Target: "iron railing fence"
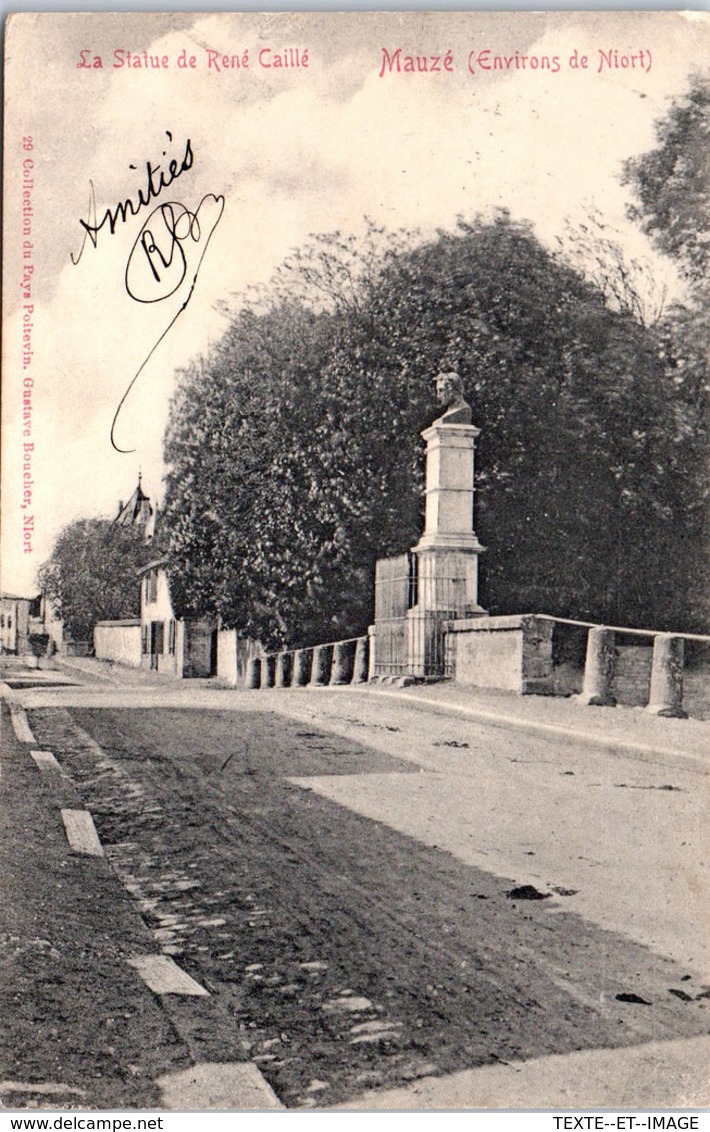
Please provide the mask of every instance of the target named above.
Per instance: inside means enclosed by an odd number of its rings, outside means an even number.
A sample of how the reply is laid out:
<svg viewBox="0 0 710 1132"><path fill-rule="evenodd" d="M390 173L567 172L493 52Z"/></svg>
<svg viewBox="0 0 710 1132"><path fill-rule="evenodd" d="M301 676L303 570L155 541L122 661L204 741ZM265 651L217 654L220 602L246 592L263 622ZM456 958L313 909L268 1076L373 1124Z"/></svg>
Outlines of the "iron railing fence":
<svg viewBox="0 0 710 1132"><path fill-rule="evenodd" d="M410 675L420 678L444 678L453 675L452 650L447 646L446 631L449 621L469 615L470 609L470 576L461 569L448 565L435 556L411 552L393 558L377 560L375 590L375 658L372 675L381 677Z"/></svg>

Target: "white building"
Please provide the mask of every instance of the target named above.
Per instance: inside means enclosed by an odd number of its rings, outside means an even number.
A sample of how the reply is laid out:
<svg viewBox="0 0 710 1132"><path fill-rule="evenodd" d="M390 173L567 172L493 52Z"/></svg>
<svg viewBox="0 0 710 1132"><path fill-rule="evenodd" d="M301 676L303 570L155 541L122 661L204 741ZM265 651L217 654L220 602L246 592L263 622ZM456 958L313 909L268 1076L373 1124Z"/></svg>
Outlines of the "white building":
<svg viewBox="0 0 710 1132"><path fill-rule="evenodd" d="M95 657L131 667L140 667L179 677L207 677L217 674L217 631L215 621L208 619L182 620L175 616L165 558L156 558L139 571L136 584L140 586L140 619L98 622L94 631ZM140 474L137 486L127 503L120 502L114 523L124 526L142 526L146 543L152 543L155 534L158 510L143 491Z"/></svg>
<svg viewBox="0 0 710 1132"><path fill-rule="evenodd" d="M217 630L215 622L209 619L182 620L176 618L171 597L169 580L164 560L160 559L148 564L141 573L141 666L180 677L210 677L217 673Z"/></svg>
<svg viewBox="0 0 710 1132"><path fill-rule="evenodd" d="M39 600L3 593L0 597L0 652L18 655L23 655L30 652L29 638L29 630L30 608Z"/></svg>

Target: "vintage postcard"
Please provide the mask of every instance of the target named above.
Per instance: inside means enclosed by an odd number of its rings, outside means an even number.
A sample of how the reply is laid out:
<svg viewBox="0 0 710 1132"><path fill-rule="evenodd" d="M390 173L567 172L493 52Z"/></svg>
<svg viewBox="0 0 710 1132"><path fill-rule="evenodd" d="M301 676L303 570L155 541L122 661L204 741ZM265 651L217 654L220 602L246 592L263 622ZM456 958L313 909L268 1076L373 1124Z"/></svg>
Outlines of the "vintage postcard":
<svg viewBox="0 0 710 1132"><path fill-rule="evenodd" d="M710 225L710 16L689 12L434 12L13 14L5 25L2 372L2 767L0 1109L177 1110L339 1109L656 1111L655 1122L584 1127L679 1128L708 1103L707 753L710 748L710 651L707 368Z"/></svg>

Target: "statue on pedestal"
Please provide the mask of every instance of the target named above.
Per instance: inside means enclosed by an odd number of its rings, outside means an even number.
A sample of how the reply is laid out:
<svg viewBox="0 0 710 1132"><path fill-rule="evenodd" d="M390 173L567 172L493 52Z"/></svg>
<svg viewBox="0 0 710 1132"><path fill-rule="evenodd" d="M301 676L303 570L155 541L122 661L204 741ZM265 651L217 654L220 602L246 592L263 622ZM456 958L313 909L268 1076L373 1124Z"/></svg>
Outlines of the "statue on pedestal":
<svg viewBox="0 0 710 1132"><path fill-rule="evenodd" d="M457 372L441 372L435 379L436 394L439 402L447 407L443 415L436 420L433 424L463 424L470 425L472 421L472 410L470 405L464 400L462 380Z"/></svg>

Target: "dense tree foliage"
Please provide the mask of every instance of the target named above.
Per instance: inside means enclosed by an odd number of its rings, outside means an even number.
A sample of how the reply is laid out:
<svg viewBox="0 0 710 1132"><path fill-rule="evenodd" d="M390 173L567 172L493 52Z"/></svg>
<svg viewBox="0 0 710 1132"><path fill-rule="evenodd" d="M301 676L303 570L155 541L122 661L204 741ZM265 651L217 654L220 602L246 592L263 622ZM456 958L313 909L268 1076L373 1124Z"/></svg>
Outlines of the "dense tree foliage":
<svg viewBox="0 0 710 1132"><path fill-rule="evenodd" d="M57 614L75 640L90 640L97 620L118 619L136 616L140 613L140 592L137 572L153 552L146 546L138 528L115 525L106 519L78 520L66 526L57 539L50 559L39 570L39 582L42 590L52 601Z"/></svg>
<svg viewBox="0 0 710 1132"><path fill-rule="evenodd" d="M689 278L696 282L707 280L710 261L710 77L706 74L695 77L687 94L674 102L668 114L656 124L657 146L649 152L629 160L625 167L625 179L635 190L637 201L630 211L663 251L680 261Z"/></svg>
<svg viewBox="0 0 710 1132"><path fill-rule="evenodd" d="M685 574L685 605L690 622L707 632L710 621L710 325L710 74L695 75L685 96L675 100L667 114L656 124L657 143L653 150L625 163L625 181L634 189L637 200L630 210L661 250L675 261L686 281L684 301L675 303L667 312L661 327L666 374L674 393L676 436L680 441L671 454L682 489L678 521L669 551Z"/></svg>
<svg viewBox="0 0 710 1132"><path fill-rule="evenodd" d="M185 614L212 612L266 642L308 643L362 631L372 616L372 577L375 558L404 551L417 542L422 526L423 444L418 433L437 415L432 379L442 369L459 368L481 435L477 458L477 533L486 546L481 601L493 612L543 611L586 619L692 629L702 612L686 602L685 570L698 556L698 531L686 521L697 501L697 478L687 472L695 445L692 393L679 378L662 328L644 326L631 309L610 309L602 289L545 250L528 228L501 214L494 223L460 223L456 231L419 244L408 234L369 244L364 255L337 235L319 240L286 265L262 305L237 312L218 347L184 371L165 442L169 472L165 519L170 532L174 598Z"/></svg>

